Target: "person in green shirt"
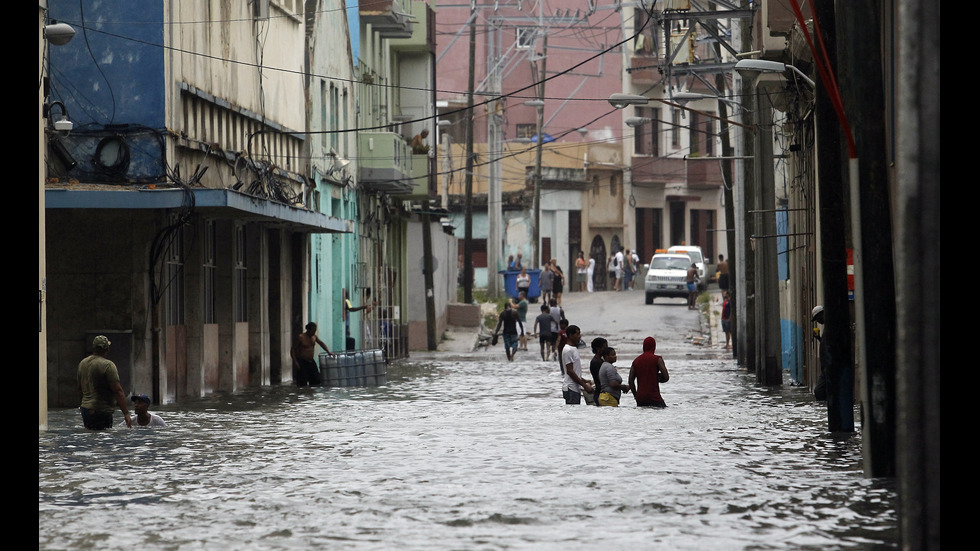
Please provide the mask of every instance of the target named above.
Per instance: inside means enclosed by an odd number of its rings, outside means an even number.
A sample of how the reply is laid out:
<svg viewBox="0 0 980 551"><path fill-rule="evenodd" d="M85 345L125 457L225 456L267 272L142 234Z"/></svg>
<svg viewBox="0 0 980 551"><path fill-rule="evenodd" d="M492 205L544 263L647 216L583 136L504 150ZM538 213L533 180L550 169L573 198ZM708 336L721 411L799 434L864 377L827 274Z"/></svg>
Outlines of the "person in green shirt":
<svg viewBox="0 0 980 551"><path fill-rule="evenodd" d="M82 396L80 410L85 428L93 430L105 430L112 427L115 404L123 412L126 425L131 428L132 422L116 365L107 358L111 343L105 335L97 335L93 341L93 353L80 362L77 377L79 388Z"/></svg>

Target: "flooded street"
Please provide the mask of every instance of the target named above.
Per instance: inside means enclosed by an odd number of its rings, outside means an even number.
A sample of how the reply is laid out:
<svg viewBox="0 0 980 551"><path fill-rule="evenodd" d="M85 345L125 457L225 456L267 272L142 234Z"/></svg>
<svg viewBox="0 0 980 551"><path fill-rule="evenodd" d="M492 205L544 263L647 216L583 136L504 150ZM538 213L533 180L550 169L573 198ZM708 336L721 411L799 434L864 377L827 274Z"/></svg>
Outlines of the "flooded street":
<svg viewBox="0 0 980 551"><path fill-rule="evenodd" d="M672 378L662 388L667 410L638 409L629 394L618 409L563 405L557 362L540 362L534 345L506 363L502 345L474 353L419 354L389 368L387 385L375 388L263 388L187 404L152 407L170 426L157 430L119 428L99 434L83 430L77 410L51 410L48 431L39 435L39 549L336 549L558 549L579 548L757 550L894 549L897 537L896 496L892 482L863 478L859 435L837 440L826 432L826 409L800 387L761 388L721 350L691 345L689 337L698 332L698 317L679 301L643 307L639 291L628 304L605 304L614 293L566 298L571 323L582 325L584 341L605 335L619 351L618 371L625 377L645 335L656 335Z"/></svg>

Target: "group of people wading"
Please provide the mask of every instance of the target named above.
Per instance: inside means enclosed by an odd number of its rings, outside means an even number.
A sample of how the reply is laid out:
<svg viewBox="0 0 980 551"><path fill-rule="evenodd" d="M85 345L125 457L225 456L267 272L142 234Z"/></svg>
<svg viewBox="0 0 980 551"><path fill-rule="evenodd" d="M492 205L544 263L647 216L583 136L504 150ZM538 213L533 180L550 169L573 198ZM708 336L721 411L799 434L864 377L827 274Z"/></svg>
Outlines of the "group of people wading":
<svg viewBox="0 0 980 551"><path fill-rule="evenodd" d="M602 406L619 406L623 392L631 392L638 407L667 407L660 393L660 383L666 383L670 378L662 357L656 354L656 340L651 336L645 338L643 345L643 352L632 361L626 384L616 368L617 353L605 338L599 337L592 340L591 347L593 354L589 367L593 380L582 379L582 368L578 345L581 340L581 331L577 326L569 325L567 332L567 345L561 351L561 367L563 375L563 397L566 404L581 404L584 395L586 403Z"/></svg>
<svg viewBox="0 0 980 551"><path fill-rule="evenodd" d="M669 374L662 357L656 354L656 340L651 336L644 340L642 353L632 362L626 384L616 368L617 353L605 338L597 337L591 342L592 356L589 368L592 380L584 379L579 347L582 337L580 327L569 324L564 311L553 298L541 307L541 313L535 320L531 334L539 337L541 361L558 360L563 379L562 393L565 404L581 404L584 397L586 403L601 406L619 406L623 392L631 392L639 407L667 407L660 393L660 384L669 381ZM526 314L528 305L525 294L522 290L515 301L506 303L494 332L494 345L497 335L502 335L508 361L514 361L517 350L527 350Z"/></svg>

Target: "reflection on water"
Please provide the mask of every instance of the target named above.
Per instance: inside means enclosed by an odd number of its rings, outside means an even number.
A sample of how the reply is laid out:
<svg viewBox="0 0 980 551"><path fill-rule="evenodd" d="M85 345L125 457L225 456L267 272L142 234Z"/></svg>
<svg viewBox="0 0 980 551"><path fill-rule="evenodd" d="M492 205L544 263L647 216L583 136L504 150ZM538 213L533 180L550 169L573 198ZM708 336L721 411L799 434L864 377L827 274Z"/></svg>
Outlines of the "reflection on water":
<svg viewBox="0 0 980 551"><path fill-rule="evenodd" d="M49 432L39 434L39 549L118 549L142 545L154 549L298 549L351 547L362 549L564 549L599 545L626 549L893 549L896 539L895 490L889 482L863 478L859 436L836 440L826 433L824 411L799 387L768 389L753 386L752 377L719 360L671 362L671 381L663 387L667 410L637 409L628 395L621 409L562 405L556 365L533 361L529 353L516 363L460 361L403 364L389 368L389 385L376 388L261 389L158 409L170 427L156 430L118 428L104 433L85 432L75 410L51 411ZM630 355L623 350L620 369L625 375Z"/></svg>

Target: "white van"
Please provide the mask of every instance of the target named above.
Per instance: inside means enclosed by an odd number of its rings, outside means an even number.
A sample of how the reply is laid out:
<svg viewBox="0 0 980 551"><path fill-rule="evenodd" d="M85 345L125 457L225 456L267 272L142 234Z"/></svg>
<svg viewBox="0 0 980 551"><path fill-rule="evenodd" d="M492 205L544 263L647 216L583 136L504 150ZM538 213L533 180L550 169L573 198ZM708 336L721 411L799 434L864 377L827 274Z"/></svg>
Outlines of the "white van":
<svg viewBox="0 0 980 551"><path fill-rule="evenodd" d="M652 257L644 282L646 304L653 304L655 297L664 297L687 298L689 294L686 282L687 272L691 264L691 258L685 253L663 253L659 252Z"/></svg>
<svg viewBox="0 0 980 551"><path fill-rule="evenodd" d="M668 249L668 253L681 254L687 254L693 263L697 266L699 280L698 287L699 292L707 289L707 282L705 260L700 246L673 246Z"/></svg>

